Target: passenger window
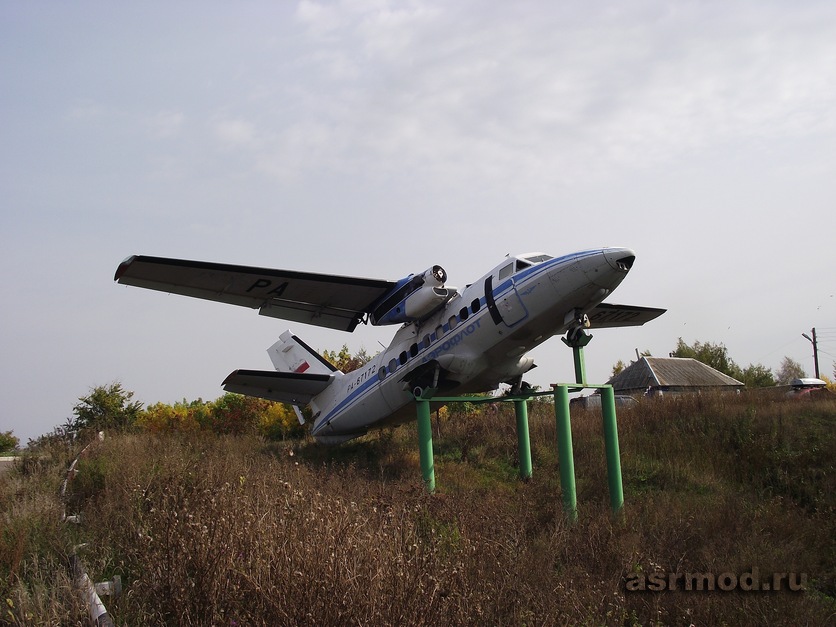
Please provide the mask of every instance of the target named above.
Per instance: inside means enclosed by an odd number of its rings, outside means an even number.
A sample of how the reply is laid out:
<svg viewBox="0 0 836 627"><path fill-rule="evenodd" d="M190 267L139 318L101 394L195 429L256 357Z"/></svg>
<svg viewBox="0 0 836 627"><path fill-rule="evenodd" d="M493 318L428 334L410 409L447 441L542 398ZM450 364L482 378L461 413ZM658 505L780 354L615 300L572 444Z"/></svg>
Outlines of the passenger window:
<svg viewBox="0 0 836 627"><path fill-rule="evenodd" d="M480 300L477 298L472 301L471 305L471 309L474 314L478 312L480 308Z"/></svg>
<svg viewBox="0 0 836 627"><path fill-rule="evenodd" d="M418 347L416 343L413 343L410 348L410 357L416 357L418 353Z"/></svg>
<svg viewBox="0 0 836 627"><path fill-rule="evenodd" d="M500 281L509 276L513 273L514 263L512 262L502 268L499 272L498 278Z"/></svg>
<svg viewBox="0 0 836 627"><path fill-rule="evenodd" d="M443 328L440 324L436 329L435 334L435 338L436 340L440 339L443 335Z"/></svg>
<svg viewBox="0 0 836 627"><path fill-rule="evenodd" d="M407 355L406 351L405 351L400 354L399 359L400 364L402 365L406 364L408 358Z"/></svg>
<svg viewBox="0 0 836 627"><path fill-rule="evenodd" d="M463 307L460 311L459 315L462 321L466 320L467 319L469 315L469 311L467 307Z"/></svg>
<svg viewBox="0 0 836 627"><path fill-rule="evenodd" d="M450 317L449 322L449 326L450 330L453 330L456 326L458 322L458 320L456 316L455 315Z"/></svg>
<svg viewBox="0 0 836 627"><path fill-rule="evenodd" d="M388 370L391 373L395 372L397 368L398 364L396 359L393 358L389 363Z"/></svg>
<svg viewBox="0 0 836 627"><path fill-rule="evenodd" d="M378 379L382 381L383 380L385 379L387 373L386 372L386 367L384 366L379 369L378 374Z"/></svg>
<svg viewBox="0 0 836 627"><path fill-rule="evenodd" d="M423 348L427 348L430 346L431 342L431 337L429 334L424 337L423 342Z"/></svg>

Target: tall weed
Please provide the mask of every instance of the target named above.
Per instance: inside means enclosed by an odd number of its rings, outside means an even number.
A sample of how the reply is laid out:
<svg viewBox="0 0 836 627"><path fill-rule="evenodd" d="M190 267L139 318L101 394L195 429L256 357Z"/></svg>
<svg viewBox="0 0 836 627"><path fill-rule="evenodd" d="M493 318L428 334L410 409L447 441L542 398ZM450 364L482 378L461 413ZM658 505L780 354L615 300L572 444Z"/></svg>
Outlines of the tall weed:
<svg viewBox="0 0 836 627"><path fill-rule="evenodd" d="M553 409L549 403L533 403L529 412L535 474L531 482L518 481L514 409L504 408L445 418L435 424L438 493L429 496L421 485L414 424L378 433L338 449L316 448L306 441L266 444L254 436L168 435L120 435L99 445L80 469L90 475L72 495L86 522L80 533L91 543L85 558L97 581L120 573L127 593L108 604L117 621L132 624L628 624L823 624L835 615L834 428L834 405L760 402L748 397L696 397L648 403L618 414L626 506L616 517L610 511L599 413L572 414L579 520L571 526L562 510ZM624 583L634 573L747 572L754 567L763 572L808 573L807 592L629 592ZM17 583L35 589L40 578L18 575ZM41 546L37 559L56 554L56 547ZM4 550L13 558L16 536L12 532Z"/></svg>

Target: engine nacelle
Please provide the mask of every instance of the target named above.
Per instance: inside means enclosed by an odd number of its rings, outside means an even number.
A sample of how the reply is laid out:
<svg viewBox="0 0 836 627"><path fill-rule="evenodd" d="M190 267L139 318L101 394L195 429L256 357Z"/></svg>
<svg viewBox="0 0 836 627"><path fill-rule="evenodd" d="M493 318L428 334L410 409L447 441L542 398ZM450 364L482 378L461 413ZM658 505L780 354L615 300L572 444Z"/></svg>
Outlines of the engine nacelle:
<svg viewBox="0 0 836 627"><path fill-rule="evenodd" d="M429 285L437 287L443 287L447 279L447 272L439 265L434 265L433 267L426 270L421 276L424 281L424 285Z"/></svg>
<svg viewBox="0 0 836 627"><path fill-rule="evenodd" d="M370 321L375 325L397 324L406 322L422 320L436 311L457 294L456 288L444 287L448 275L441 266L435 265L419 275L411 275L401 281L398 285L381 303L370 315Z"/></svg>
<svg viewBox="0 0 836 627"><path fill-rule="evenodd" d="M456 292L444 287L435 287L425 286L408 296L404 301L404 308L405 320L421 320L434 312L445 304Z"/></svg>

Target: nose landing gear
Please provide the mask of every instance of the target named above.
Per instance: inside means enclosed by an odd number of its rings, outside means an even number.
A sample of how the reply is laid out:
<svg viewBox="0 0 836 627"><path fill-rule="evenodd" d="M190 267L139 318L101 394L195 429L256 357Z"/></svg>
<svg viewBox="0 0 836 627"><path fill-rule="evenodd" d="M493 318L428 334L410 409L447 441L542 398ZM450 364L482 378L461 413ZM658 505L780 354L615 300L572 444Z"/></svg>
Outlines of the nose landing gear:
<svg viewBox="0 0 836 627"><path fill-rule="evenodd" d="M577 384L586 384L585 366L583 349L592 340L593 336L586 333L591 324L586 314L578 314L576 309L574 313L574 319L573 323L568 330L565 338L561 338L564 343L573 349L574 364Z"/></svg>

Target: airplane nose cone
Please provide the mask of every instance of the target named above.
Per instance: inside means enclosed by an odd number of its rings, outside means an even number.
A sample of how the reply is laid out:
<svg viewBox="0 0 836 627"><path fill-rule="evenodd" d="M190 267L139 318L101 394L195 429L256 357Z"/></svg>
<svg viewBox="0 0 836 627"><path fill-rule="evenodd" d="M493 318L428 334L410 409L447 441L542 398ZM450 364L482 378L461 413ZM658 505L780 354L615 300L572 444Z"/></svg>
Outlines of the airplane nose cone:
<svg viewBox="0 0 836 627"><path fill-rule="evenodd" d="M606 248L601 250L599 255L589 259L584 269L586 275L591 283L608 290L615 289L627 275L635 260L635 254L630 248Z"/></svg>
<svg viewBox="0 0 836 627"><path fill-rule="evenodd" d="M614 269L625 273L630 270L635 260L635 252L628 248L610 248L601 250L609 265Z"/></svg>

